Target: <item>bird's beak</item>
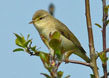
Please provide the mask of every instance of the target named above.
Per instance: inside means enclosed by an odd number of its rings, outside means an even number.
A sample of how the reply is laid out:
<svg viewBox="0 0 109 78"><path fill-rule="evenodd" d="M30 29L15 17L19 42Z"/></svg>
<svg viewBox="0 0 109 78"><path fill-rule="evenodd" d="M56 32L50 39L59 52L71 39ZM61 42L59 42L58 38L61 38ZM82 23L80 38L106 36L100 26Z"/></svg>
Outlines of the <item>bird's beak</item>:
<svg viewBox="0 0 109 78"><path fill-rule="evenodd" d="M29 24L33 24L35 22L33 20L29 22Z"/></svg>

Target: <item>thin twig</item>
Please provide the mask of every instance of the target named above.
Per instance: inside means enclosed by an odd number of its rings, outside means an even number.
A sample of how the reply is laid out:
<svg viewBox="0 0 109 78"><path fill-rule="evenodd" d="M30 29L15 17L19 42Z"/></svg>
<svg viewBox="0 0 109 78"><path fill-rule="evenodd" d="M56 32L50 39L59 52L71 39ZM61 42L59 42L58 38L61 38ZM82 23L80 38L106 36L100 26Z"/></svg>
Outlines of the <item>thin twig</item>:
<svg viewBox="0 0 109 78"><path fill-rule="evenodd" d="M106 54L106 23L108 15L105 13L106 1L107 0L102 0L103 8L103 28L102 32L103 44L103 50L105 53L105 59L107 57ZM103 63L102 65L104 73L104 78L107 78L107 62Z"/></svg>
<svg viewBox="0 0 109 78"><path fill-rule="evenodd" d="M98 67L97 69L96 58L97 58L96 55L94 45L93 34L91 21L90 10L90 4L89 0L85 0L86 14L87 27L88 31L89 47L90 51L91 64L92 68L95 78L99 78Z"/></svg>
<svg viewBox="0 0 109 78"><path fill-rule="evenodd" d="M67 63L71 63L78 64L86 66L91 67L90 63L83 62L74 60L68 60L68 59L63 62Z"/></svg>
<svg viewBox="0 0 109 78"><path fill-rule="evenodd" d="M109 48L108 49L107 47L106 52L109 52Z"/></svg>
<svg viewBox="0 0 109 78"><path fill-rule="evenodd" d="M105 52L108 53L109 52L109 48L108 47L105 51ZM102 52L98 52L100 53L103 53L104 51L100 51Z"/></svg>

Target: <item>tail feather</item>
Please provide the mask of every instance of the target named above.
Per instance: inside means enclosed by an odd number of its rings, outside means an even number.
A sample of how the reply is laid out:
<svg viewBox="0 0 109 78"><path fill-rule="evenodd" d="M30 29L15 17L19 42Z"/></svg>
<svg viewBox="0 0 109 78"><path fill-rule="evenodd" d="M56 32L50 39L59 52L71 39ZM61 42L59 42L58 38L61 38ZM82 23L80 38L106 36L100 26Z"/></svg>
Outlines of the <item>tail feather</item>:
<svg viewBox="0 0 109 78"><path fill-rule="evenodd" d="M76 48L75 52L72 52L75 54L80 57L84 60L89 63L90 62L90 58L86 55L86 52L82 52L81 50L77 49Z"/></svg>

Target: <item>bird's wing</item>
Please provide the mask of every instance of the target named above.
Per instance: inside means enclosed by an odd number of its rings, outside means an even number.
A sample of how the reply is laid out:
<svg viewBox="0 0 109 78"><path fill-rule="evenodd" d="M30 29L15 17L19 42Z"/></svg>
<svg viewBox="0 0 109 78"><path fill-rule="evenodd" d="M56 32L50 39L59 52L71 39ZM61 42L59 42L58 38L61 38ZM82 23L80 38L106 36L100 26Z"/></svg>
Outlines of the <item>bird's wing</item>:
<svg viewBox="0 0 109 78"><path fill-rule="evenodd" d="M75 45L77 47L84 53L86 53L84 49L82 47L79 41L76 37L67 27L68 26L66 26L58 20L55 20L59 23L55 26L58 28L56 28L63 36L72 41Z"/></svg>

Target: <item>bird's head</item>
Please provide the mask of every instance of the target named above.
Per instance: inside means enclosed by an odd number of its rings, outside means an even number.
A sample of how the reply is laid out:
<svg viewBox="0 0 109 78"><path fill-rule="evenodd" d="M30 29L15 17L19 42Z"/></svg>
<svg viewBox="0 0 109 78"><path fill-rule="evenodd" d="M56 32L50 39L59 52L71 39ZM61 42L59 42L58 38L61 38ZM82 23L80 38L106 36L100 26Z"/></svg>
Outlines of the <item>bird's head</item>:
<svg viewBox="0 0 109 78"><path fill-rule="evenodd" d="M47 17L51 16L47 11L43 10L40 10L36 11L32 18L32 21L28 23L31 24L40 23L44 22L45 19L47 22Z"/></svg>
<svg viewBox="0 0 109 78"><path fill-rule="evenodd" d="M36 11L32 18L32 21L28 23L30 24L34 24L34 25L38 30L41 29L46 28L44 27L48 25L48 21L49 23L52 16L46 11L44 10L39 10L37 11Z"/></svg>

